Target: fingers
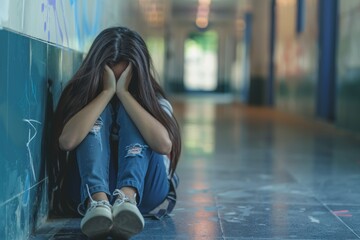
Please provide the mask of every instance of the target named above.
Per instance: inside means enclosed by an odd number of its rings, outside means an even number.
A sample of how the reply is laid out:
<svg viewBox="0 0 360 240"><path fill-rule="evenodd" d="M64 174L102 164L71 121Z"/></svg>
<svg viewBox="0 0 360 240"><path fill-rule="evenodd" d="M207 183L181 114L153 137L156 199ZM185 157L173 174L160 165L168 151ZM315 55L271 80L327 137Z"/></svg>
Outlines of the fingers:
<svg viewBox="0 0 360 240"><path fill-rule="evenodd" d="M130 61L124 72L126 72L127 73L131 70L132 66L131 62Z"/></svg>
<svg viewBox="0 0 360 240"><path fill-rule="evenodd" d="M103 89L105 90L114 89L115 91L116 85L116 81L114 73L112 69L107 65L104 66L103 84Z"/></svg>
<svg viewBox="0 0 360 240"><path fill-rule="evenodd" d="M131 72L132 66L130 62L124 71L123 71L119 78L120 79L126 79L130 72Z"/></svg>
<svg viewBox="0 0 360 240"><path fill-rule="evenodd" d="M112 72L112 70L106 63L105 67L105 71L110 72Z"/></svg>
<svg viewBox="0 0 360 240"><path fill-rule="evenodd" d="M104 70L104 71L107 76L111 76L112 70L108 65L105 65Z"/></svg>

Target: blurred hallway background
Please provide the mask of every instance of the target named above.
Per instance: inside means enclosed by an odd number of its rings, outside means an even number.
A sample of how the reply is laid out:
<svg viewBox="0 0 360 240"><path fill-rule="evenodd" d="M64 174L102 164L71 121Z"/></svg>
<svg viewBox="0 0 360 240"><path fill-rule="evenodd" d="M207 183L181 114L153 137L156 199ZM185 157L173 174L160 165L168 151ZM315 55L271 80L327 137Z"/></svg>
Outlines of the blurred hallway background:
<svg viewBox="0 0 360 240"><path fill-rule="evenodd" d="M360 0L90 0L0 0L0 134L0 163L3 169L0 180L0 239L84 239L79 230L79 218L55 218L49 215L49 192L51 188L51 174L47 170L49 151L48 139L54 110L62 90L79 66L95 36L104 28L120 25L136 30L143 36L150 50L160 83L168 94L182 129L184 147L179 165L180 184L178 205L172 215L160 222L147 219L145 231L135 239L359 239L360 159L360 26Z"/></svg>

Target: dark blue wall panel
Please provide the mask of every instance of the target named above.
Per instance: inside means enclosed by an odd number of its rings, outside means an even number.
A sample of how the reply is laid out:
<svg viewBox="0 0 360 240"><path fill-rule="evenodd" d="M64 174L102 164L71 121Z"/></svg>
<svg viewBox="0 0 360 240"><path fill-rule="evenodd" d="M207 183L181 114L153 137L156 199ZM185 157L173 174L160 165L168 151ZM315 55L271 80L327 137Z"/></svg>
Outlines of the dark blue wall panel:
<svg viewBox="0 0 360 240"><path fill-rule="evenodd" d="M50 91L53 96L53 109L55 109L62 90L62 49L59 48L55 46L49 45L48 48L48 63L47 67L48 71L48 82L50 86Z"/></svg>
<svg viewBox="0 0 360 240"><path fill-rule="evenodd" d="M269 50L270 50L269 57L269 73L266 88L266 104L269 106L274 106L274 85L275 65L274 59L275 57L275 52L276 32L276 0L272 0L271 2L270 11L270 25Z"/></svg>
<svg viewBox="0 0 360 240"><path fill-rule="evenodd" d="M8 85L8 44L8 32L0 30L0 132L2 136L0 139L0 162L4 168L3 164L7 158L5 154L6 150L7 140L7 133L6 129L8 129L8 99L7 101L8 95L7 91ZM5 174L0 174L0 188L1 190L5 189L6 181ZM7 198L0 193L0 203ZM2 231L0 228L0 232ZM0 236L1 238L1 233Z"/></svg>
<svg viewBox="0 0 360 240"><path fill-rule="evenodd" d="M35 182L30 168L30 160L26 144L29 138L28 125L24 120L29 114L29 105L27 99L27 82L30 76L29 65L30 63L29 38L13 33L9 33L8 56L8 94L8 127L6 130L8 134L8 140L6 152L9 159L5 162L7 179L9 183L5 189L4 193L4 197L8 199L24 191L25 179L30 180L30 176L33 183ZM17 183L16 185L10 184L12 183ZM27 174L29 177L25 178Z"/></svg>
<svg viewBox="0 0 360 240"><path fill-rule="evenodd" d="M338 4L337 0L320 0L319 3L319 63L317 95L317 106L316 110L317 116L329 121L334 121L335 115L335 93L336 71L336 52L337 28Z"/></svg>
<svg viewBox="0 0 360 240"><path fill-rule="evenodd" d="M297 8L296 25L296 29L297 33L301 33L305 30L306 22L306 4L305 0L297 0Z"/></svg>
<svg viewBox="0 0 360 240"><path fill-rule="evenodd" d="M0 166L3 171L0 175L0 240L27 239L34 229L46 220L48 212L48 186L49 180L46 170L47 151L48 145L47 141L51 124L51 118L64 84L72 75L82 60L82 54L71 50L57 47L44 42L4 30L0 30L0 132L3 136L0 140Z"/></svg>

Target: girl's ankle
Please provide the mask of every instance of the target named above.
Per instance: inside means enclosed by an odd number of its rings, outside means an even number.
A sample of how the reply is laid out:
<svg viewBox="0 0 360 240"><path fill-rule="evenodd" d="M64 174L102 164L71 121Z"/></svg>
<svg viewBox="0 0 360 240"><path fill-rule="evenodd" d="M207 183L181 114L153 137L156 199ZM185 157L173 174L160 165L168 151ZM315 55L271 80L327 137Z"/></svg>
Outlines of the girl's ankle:
<svg viewBox="0 0 360 240"><path fill-rule="evenodd" d="M98 193L94 193L91 197L94 201L103 201L101 200L109 201L107 195L103 192L96 192ZM89 207L91 203L90 199L88 199L87 202L86 206Z"/></svg>
<svg viewBox="0 0 360 240"><path fill-rule="evenodd" d="M136 194L136 189L131 187L123 187L119 190L121 191L129 198L134 198L134 197Z"/></svg>

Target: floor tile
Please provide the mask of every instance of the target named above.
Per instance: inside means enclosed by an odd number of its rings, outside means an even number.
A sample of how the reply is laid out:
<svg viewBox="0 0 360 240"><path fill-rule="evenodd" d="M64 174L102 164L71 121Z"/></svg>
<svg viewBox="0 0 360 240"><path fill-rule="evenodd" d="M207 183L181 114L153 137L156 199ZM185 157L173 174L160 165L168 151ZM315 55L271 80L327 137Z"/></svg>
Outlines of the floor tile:
<svg viewBox="0 0 360 240"><path fill-rule="evenodd" d="M341 221L352 231L360 238L360 223L358 219L360 218L360 210L359 206L345 206L333 205L329 205L327 206L333 215L337 217Z"/></svg>
<svg viewBox="0 0 360 240"><path fill-rule="evenodd" d="M161 221L146 219L146 228L135 239L303 239L359 239L356 229L359 229L357 205L360 197L356 187L360 184L358 174L360 167L360 140L355 136L344 133L321 123L303 119L269 109L248 107L221 102L183 98L174 104L175 112L181 125L184 145L182 156L178 166L180 181L177 204L172 214ZM79 219L62 225L54 226L52 231L56 230L55 238L80 236ZM48 236L46 231L41 231L38 236Z"/></svg>
<svg viewBox="0 0 360 240"><path fill-rule="evenodd" d="M219 209L221 222L225 237L253 238L254 239L262 238L277 239L357 239L357 237L345 226L340 222L325 208L321 206L301 205L277 204L249 204L235 203L233 204L227 204L222 208Z"/></svg>

